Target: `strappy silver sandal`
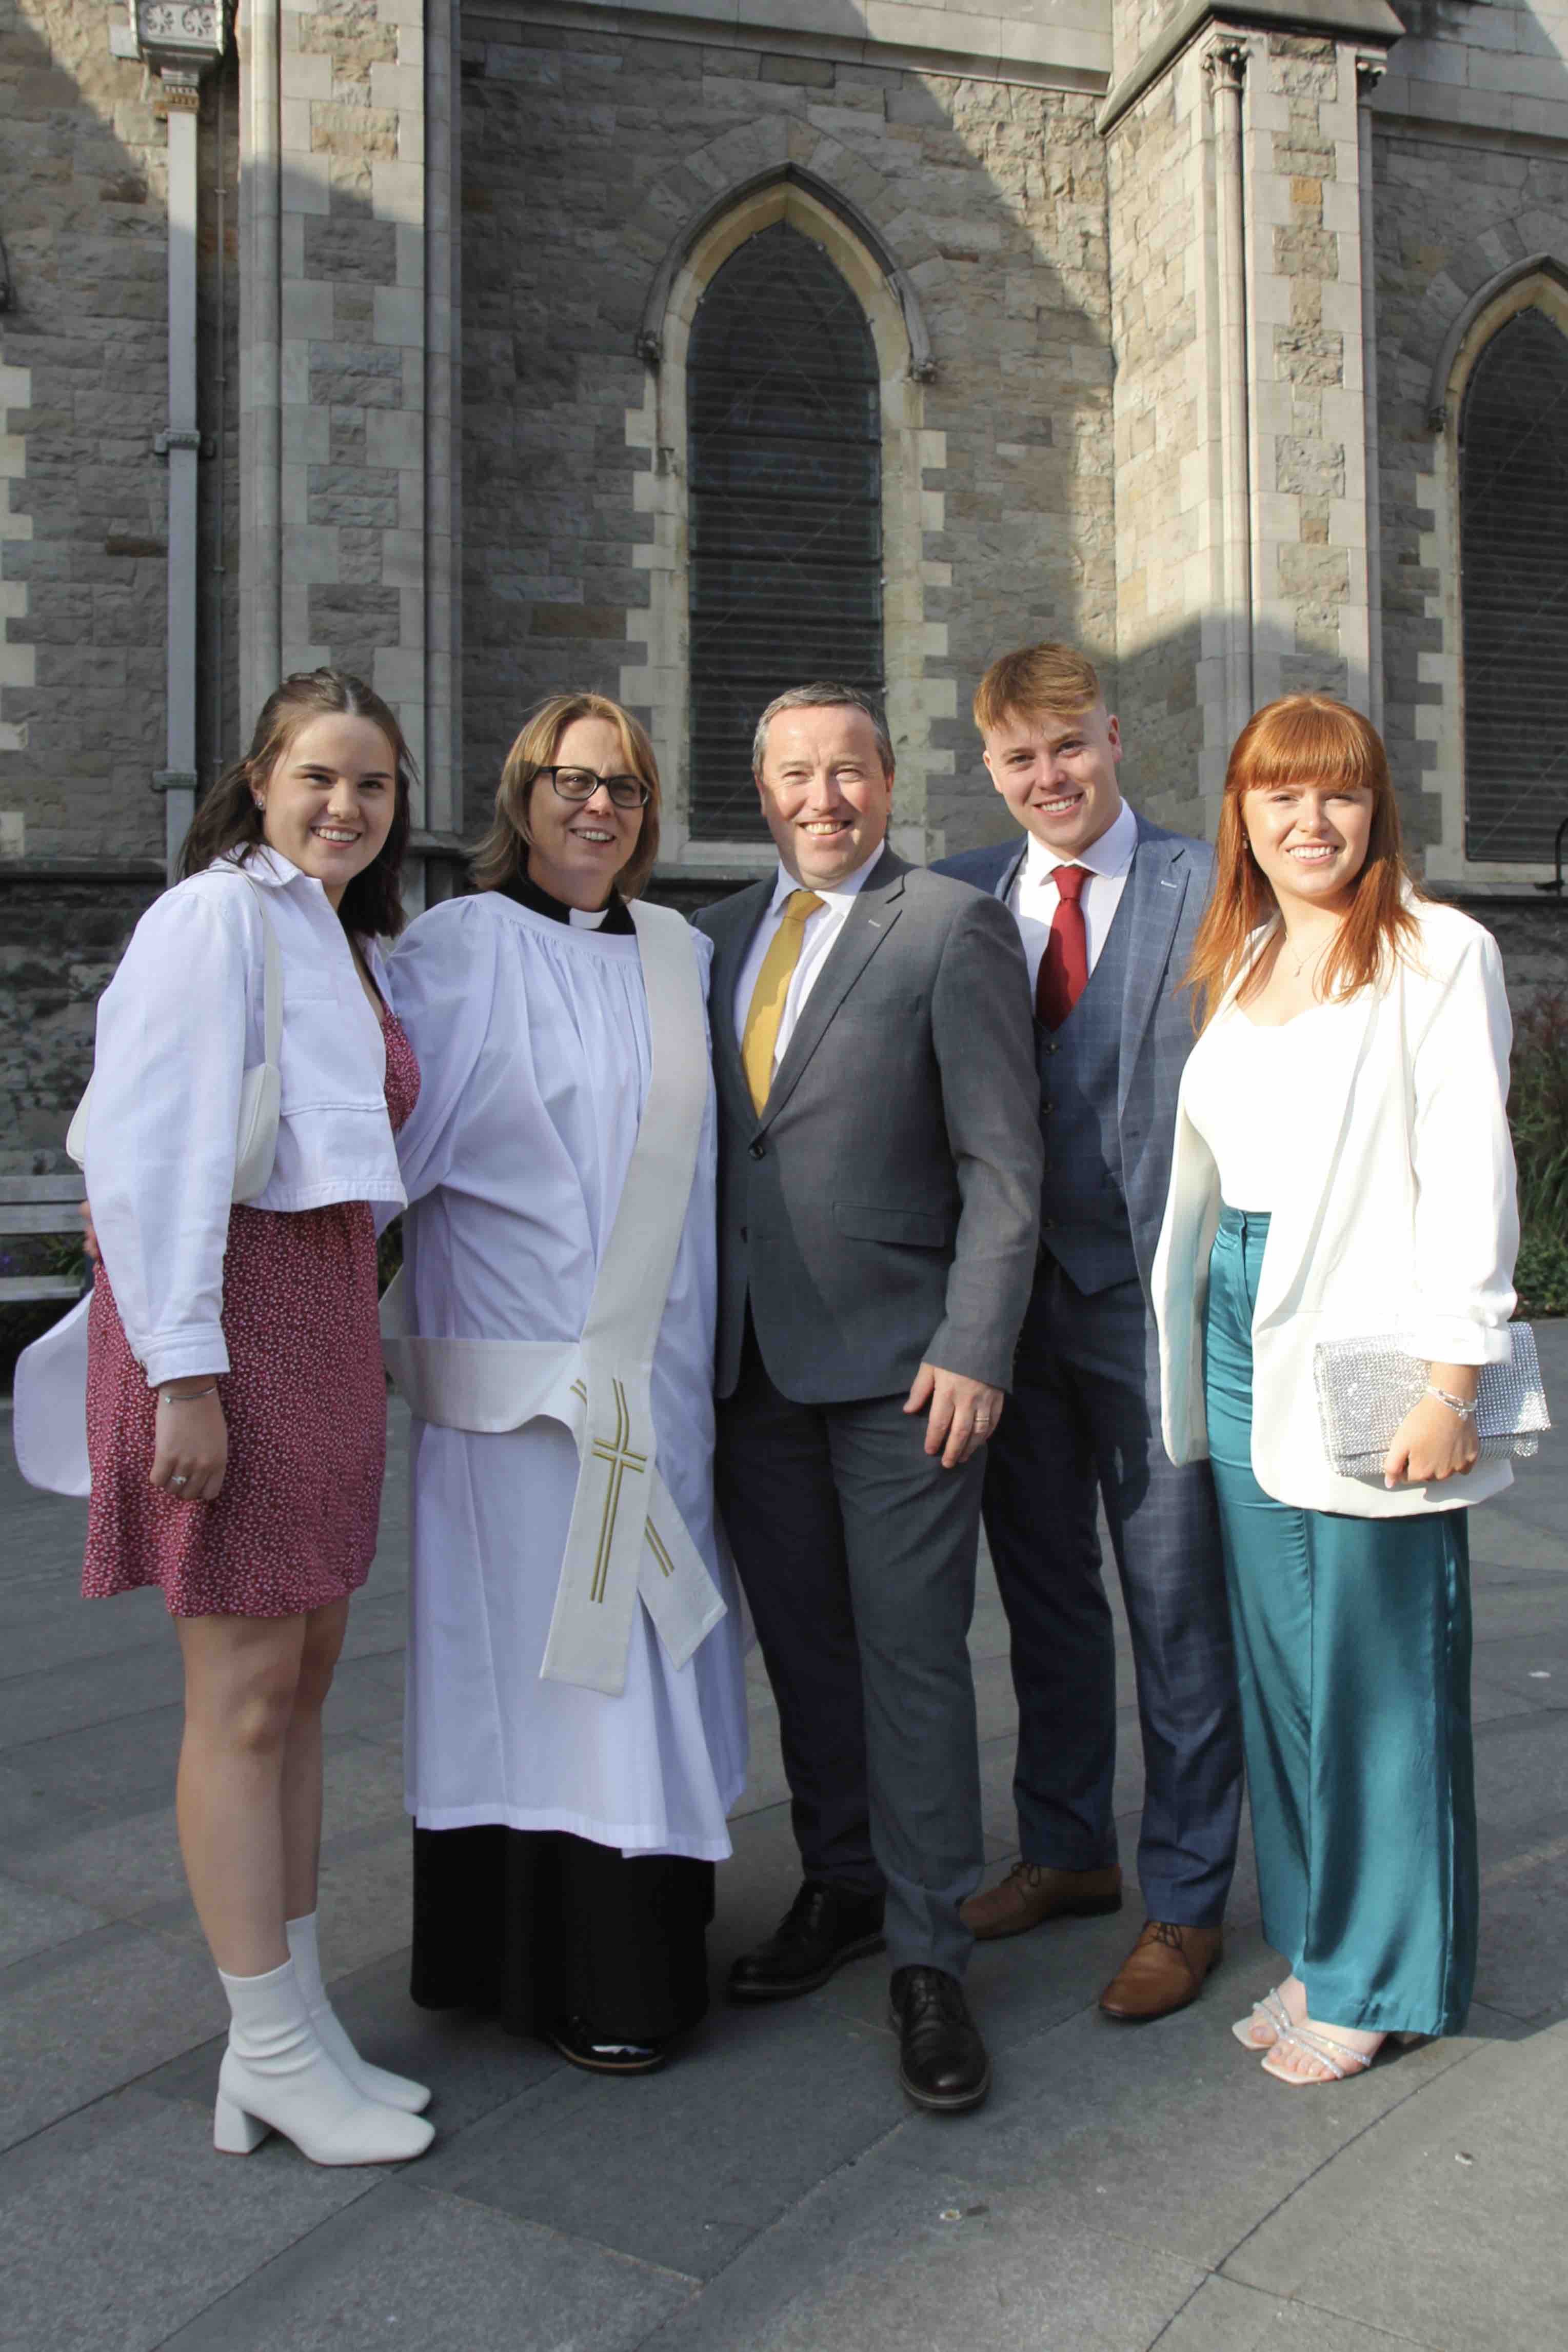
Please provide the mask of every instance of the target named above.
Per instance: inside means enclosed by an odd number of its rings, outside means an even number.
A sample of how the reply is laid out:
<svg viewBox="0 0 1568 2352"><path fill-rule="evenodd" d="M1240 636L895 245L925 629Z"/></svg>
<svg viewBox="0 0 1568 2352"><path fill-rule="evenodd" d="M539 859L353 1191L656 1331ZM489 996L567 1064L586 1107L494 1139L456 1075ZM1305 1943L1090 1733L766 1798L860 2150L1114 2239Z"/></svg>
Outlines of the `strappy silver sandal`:
<svg viewBox="0 0 1568 2352"><path fill-rule="evenodd" d="M1282 2000L1282 1986L1271 1989L1254 2003L1248 2016L1234 2022L1230 2029L1234 2036L1245 2048L1260 2053L1273 2047L1281 2035L1291 2032L1291 2021ZM1260 2020L1271 2030L1270 2039L1263 2042L1254 2038L1253 2027Z"/></svg>
<svg viewBox="0 0 1568 2352"><path fill-rule="evenodd" d="M1328 2079L1337 2084L1368 2070L1389 2042L1388 2035L1371 2053L1360 2052L1318 2030L1301 2024L1289 2026L1275 2041L1264 2060L1262 2070L1291 2087L1322 2087L1325 2077L1289 2073L1270 2063L1282 2049L1292 2048L1312 2057L1328 2069Z"/></svg>

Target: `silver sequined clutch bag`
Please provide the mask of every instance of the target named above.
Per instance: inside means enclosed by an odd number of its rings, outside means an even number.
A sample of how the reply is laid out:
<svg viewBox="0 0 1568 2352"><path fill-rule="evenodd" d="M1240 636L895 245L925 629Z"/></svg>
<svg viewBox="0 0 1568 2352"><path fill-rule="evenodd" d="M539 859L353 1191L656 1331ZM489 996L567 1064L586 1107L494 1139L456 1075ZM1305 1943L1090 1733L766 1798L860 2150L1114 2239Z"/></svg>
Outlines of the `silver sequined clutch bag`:
<svg viewBox="0 0 1568 2352"><path fill-rule="evenodd" d="M1314 1348L1313 1369L1323 1444L1333 1469L1343 1476L1381 1476L1383 1463L1398 1427L1429 1384L1430 1364L1409 1354L1396 1335L1320 1342ZM1538 1451L1540 1433L1551 1428L1532 1328L1525 1322L1509 1324L1511 1357L1480 1368L1476 1427L1480 1456L1533 1456Z"/></svg>

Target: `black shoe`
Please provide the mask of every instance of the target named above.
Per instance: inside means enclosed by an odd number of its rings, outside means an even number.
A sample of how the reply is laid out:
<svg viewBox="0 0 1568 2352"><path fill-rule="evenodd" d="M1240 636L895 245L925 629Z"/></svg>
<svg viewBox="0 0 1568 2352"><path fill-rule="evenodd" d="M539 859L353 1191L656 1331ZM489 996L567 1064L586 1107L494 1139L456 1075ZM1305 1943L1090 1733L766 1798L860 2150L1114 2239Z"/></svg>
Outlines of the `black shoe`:
<svg viewBox="0 0 1568 2352"><path fill-rule="evenodd" d="M605 2074L639 2074L656 2071L665 2064L668 2053L665 2043L641 2043L604 2039L580 2016L558 2021L546 2037L570 2063L583 2070Z"/></svg>
<svg viewBox="0 0 1568 2352"><path fill-rule="evenodd" d="M796 1996L822 1986L845 1962L883 1948L883 1898L880 1895L858 1896L820 1882L807 1880L772 1937L733 1963L728 1982L730 1999L744 2000L777 2000Z"/></svg>
<svg viewBox="0 0 1568 2352"><path fill-rule="evenodd" d="M891 1988L892 2019L900 2034L899 2081L905 2094L919 2105L937 2112L957 2112L979 2105L991 2086L991 2065L981 2037L969 2013L962 1987L953 1976L933 1967L911 1966L894 1971Z"/></svg>

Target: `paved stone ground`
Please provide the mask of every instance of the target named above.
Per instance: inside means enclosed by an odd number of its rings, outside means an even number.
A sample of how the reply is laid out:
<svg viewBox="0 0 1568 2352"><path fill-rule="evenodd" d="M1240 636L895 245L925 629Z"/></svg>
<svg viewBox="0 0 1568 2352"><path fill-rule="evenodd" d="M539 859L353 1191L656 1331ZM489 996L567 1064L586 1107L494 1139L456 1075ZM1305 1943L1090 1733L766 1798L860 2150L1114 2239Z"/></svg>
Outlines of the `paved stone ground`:
<svg viewBox="0 0 1568 2352"><path fill-rule="evenodd" d="M528 2352L1387 2352L1391 2345L1492 2352L1568 2341L1568 2267L1561 2226L1568 2106L1568 1459L1561 1438L1472 1524L1477 1575L1476 1702L1485 1899L1481 1976L1469 2038L1406 2053L1354 2084L1290 2096L1229 2039L1228 2022L1280 1971L1260 1940L1249 1859L1242 1859L1225 1965L1197 2006L1142 2031L1102 2021L1092 2000L1142 1914L1063 1927L977 1953L970 1984L996 2056L996 2092L979 2116L943 2121L912 2113L894 2086L883 1963L865 1961L810 2000L756 2013L717 2006L678 2064L645 2082L600 2083L495 2030L416 2012L405 1997L408 1848L399 1775L405 1522L394 1470L375 1579L357 1609L331 1716L322 1943L344 2015L368 2052L435 2084L436 2148L403 2173L315 2169L274 2137L246 2162L219 2161L208 2140L223 2006L183 1889L170 1806L178 1725L176 1653L155 1594L89 1608L75 1596L82 1509L30 1493L0 1466L0 2344L31 2352L287 2352L528 2347ZM715 1979L789 1898L795 1875L771 1706L759 1672L752 1688L756 1765L711 1943ZM1011 1702L1000 1609L988 1582L974 1633L993 1859L1010 1854ZM1134 1848L1138 1739L1124 1654L1123 1853ZM1548 1386L1568 1419L1568 1324L1542 1332Z"/></svg>

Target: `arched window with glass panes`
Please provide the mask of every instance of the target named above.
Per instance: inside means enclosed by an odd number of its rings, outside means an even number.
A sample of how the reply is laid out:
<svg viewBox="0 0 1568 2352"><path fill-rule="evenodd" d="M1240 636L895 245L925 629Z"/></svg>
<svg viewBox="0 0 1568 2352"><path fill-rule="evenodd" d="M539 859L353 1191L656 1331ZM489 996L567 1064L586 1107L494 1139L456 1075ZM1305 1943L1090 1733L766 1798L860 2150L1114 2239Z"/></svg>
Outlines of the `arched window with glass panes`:
<svg viewBox="0 0 1568 2352"><path fill-rule="evenodd" d="M1568 815L1568 338L1541 309L1528 306L1501 325L1481 351L1466 387L1459 428L1460 576L1464 658L1465 854L1473 864L1535 864L1551 860L1557 829Z"/></svg>
<svg viewBox="0 0 1568 2352"><path fill-rule="evenodd" d="M740 841L766 836L749 771L756 717L777 692L822 677L883 693L880 375L869 323L851 288L817 243L781 220L746 240L713 276L694 320L688 355L690 829L693 839Z"/></svg>

